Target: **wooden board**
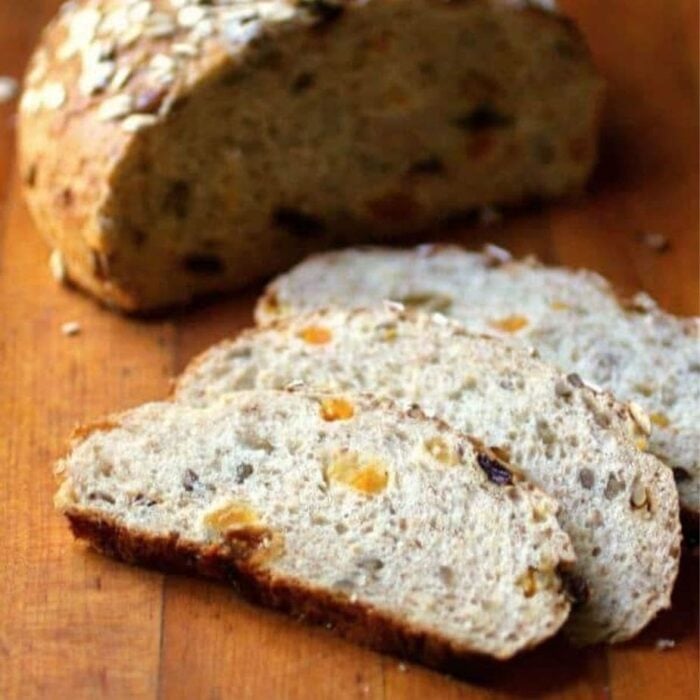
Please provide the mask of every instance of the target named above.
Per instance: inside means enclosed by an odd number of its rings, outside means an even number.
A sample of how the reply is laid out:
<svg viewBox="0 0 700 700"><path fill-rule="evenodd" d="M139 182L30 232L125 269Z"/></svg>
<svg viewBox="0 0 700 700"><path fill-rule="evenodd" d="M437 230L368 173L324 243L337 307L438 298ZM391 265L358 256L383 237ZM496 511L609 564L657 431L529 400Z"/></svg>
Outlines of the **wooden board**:
<svg viewBox="0 0 700 700"><path fill-rule="evenodd" d="M559 640L502 668L502 672L479 684L456 680L355 647L320 629L313 629L247 605L222 585L134 569L99 557L74 544L63 521L53 512L51 463L60 453L73 424L165 394L171 378L195 352L249 324L254 292L166 320L140 323L109 313L78 294L55 286L47 271L47 252L34 230L19 195L12 153L14 104L0 105L0 458L4 476L0 491L0 697L5 698L359 698L446 698L538 697L691 700L698 697L698 560L685 558L670 613L663 614L638 640L618 647L573 650ZM502 226L462 231L457 239L478 244L491 239L521 254L535 252L547 261L588 266L601 272L626 289L644 288L674 313L698 313L698 7L691 0L571 0L562 3L581 23L609 85L602 162L587 199L512 217ZM26 0L0 3L0 74L18 76L39 30L58 5L54 0ZM644 232L661 232L671 241L668 252L657 253L639 242ZM60 324L73 319L83 326L80 336L63 337ZM676 647L661 653L654 646L659 638L675 639Z"/></svg>

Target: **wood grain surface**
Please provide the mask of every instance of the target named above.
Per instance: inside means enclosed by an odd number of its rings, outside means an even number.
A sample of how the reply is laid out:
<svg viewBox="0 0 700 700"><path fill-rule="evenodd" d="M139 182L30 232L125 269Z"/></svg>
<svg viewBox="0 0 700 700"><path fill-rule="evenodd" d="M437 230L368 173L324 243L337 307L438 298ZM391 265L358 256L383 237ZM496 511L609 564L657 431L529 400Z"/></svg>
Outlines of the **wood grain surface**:
<svg viewBox="0 0 700 700"><path fill-rule="evenodd" d="M698 697L698 561L686 555L670 612L662 614L638 640L617 647L574 650L559 638L476 682L451 678L352 646L325 630L307 627L270 612L254 609L222 585L135 569L89 553L73 542L64 522L53 512L51 463L65 447L65 439L74 424L166 394L170 380L196 352L249 324L255 291L164 320L139 322L107 312L79 294L56 286L47 272L47 251L33 228L19 194L13 151L15 102L0 106L0 457L3 471L0 499L0 698L323 698L442 699L530 697L692 700ZM498 226L460 230L457 240L476 245L491 239L521 254L535 252L546 261L586 266L605 274L624 290L645 289L674 313L698 314L698 6L690 0L570 0L561 3L581 24L609 86L601 164L586 198L547 209L519 213ZM56 0L3 0L0 4L0 74L18 77L42 25L58 7ZM643 245L644 233L666 235L671 246L662 254ZM71 338L60 334L65 321L79 321L83 332ZM658 639L673 639L676 647L662 652L655 648Z"/></svg>

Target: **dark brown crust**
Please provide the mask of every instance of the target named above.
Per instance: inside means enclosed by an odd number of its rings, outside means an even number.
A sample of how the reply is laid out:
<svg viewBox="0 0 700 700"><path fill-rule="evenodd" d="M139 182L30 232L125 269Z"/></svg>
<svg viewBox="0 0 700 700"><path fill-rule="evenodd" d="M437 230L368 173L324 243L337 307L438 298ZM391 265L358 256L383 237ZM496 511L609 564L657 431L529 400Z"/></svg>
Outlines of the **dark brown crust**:
<svg viewBox="0 0 700 700"><path fill-rule="evenodd" d="M172 573L196 574L228 582L246 598L253 602L290 614L300 620L323 625L352 642L462 676L481 673L509 657L504 656L497 661L483 653L458 647L445 637L419 629L361 603L352 602L349 598L306 586L295 580L276 576L255 564L265 559L256 559L254 551L259 543L254 539L250 549L232 548L223 544L206 547L182 539L176 534L160 537L128 528L97 514L68 508L65 512L75 537L86 541L99 552L131 564L144 565Z"/></svg>

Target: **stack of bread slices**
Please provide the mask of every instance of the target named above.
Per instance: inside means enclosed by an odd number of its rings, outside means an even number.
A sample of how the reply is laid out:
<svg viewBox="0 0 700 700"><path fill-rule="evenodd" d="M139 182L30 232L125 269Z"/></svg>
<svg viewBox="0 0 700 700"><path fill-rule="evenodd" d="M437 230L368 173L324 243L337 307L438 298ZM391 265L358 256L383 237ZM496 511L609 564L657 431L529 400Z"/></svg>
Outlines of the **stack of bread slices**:
<svg viewBox="0 0 700 700"><path fill-rule="evenodd" d="M78 430L69 454L56 467L62 481L56 500L76 535L106 553L128 561L229 579L254 600L330 626L361 643L440 667L459 665L470 655L506 659L562 630L575 643L619 642L635 636L670 600L680 554L679 494L690 523L698 510L698 383L697 323L664 314L646 297L627 307L593 274L512 261L505 251L491 247L481 255L453 248L423 247L414 250L354 249L313 257L271 284L257 307L258 327L208 350L187 368L168 401L148 404Z"/></svg>

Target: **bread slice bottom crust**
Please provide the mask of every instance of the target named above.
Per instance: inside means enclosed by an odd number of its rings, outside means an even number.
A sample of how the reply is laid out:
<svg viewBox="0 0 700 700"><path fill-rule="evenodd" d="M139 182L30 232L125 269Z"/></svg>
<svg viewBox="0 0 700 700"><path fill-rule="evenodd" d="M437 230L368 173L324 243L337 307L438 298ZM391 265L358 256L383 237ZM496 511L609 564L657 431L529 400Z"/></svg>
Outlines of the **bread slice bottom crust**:
<svg viewBox="0 0 700 700"><path fill-rule="evenodd" d="M227 582L246 600L290 615L298 620L324 626L353 643L462 677L467 676L472 679L497 669L515 654L507 654L495 658L466 647L456 645L440 635L407 623L372 606L310 586L292 577L277 576L255 564L259 541L255 533L238 533L239 546L234 547L219 543L206 547L175 534L160 536L120 524L115 518L77 508L68 508L63 511L69 522L73 535L104 555L130 564L147 566L168 573L196 575ZM539 645L544 640L522 647L520 653Z"/></svg>

